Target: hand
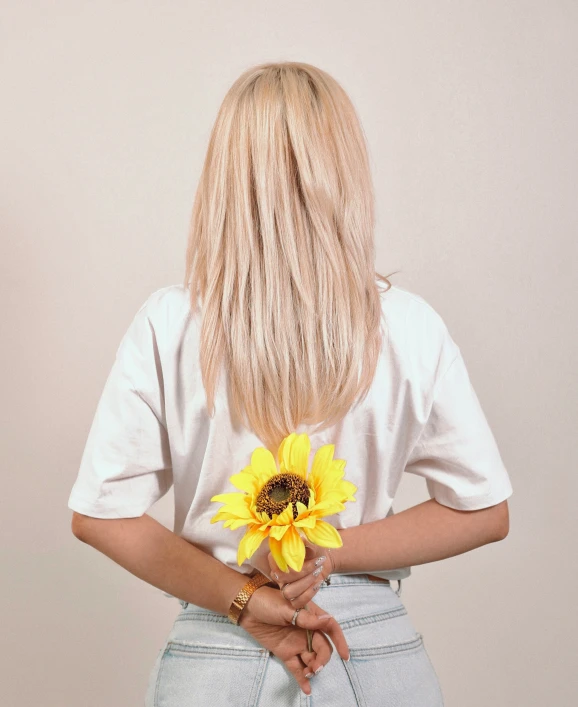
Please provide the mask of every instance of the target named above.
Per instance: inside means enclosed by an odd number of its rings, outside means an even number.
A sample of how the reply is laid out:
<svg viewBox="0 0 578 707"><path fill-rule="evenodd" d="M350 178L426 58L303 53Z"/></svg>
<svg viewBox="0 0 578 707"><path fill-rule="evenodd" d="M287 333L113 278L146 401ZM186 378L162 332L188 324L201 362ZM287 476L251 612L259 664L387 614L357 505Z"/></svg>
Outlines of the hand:
<svg viewBox="0 0 578 707"><path fill-rule="evenodd" d="M241 614L239 624L262 645L279 658L294 677L305 694L311 694L309 679L315 671L329 662L334 648L326 636L329 636L340 656L346 661L349 656L349 649L343 631L334 617L326 615L322 608L312 602L298 614L295 627L291 623L295 611L282 596L280 591L271 587L263 586L255 591ZM306 628L312 631L313 652L308 652ZM320 618L323 614L327 618Z"/></svg>
<svg viewBox="0 0 578 707"><path fill-rule="evenodd" d="M329 548L324 548L305 541L306 548L305 559L301 571L297 572L288 567L288 572L283 572L278 566L272 554L268 554L268 560L270 568L267 576L272 577L279 585L285 598L289 601L294 610L307 606L309 601L315 596L321 583L334 571L334 566L332 554Z"/></svg>

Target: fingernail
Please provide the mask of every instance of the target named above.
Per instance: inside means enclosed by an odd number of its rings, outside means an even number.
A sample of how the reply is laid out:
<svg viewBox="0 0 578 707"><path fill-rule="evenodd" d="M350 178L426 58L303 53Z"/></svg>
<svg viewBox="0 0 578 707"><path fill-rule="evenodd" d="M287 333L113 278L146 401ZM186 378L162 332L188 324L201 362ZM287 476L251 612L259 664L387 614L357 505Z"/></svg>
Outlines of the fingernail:
<svg viewBox="0 0 578 707"><path fill-rule="evenodd" d="M317 566L325 561L326 557L324 556L320 556L320 557L316 559L314 564Z"/></svg>
<svg viewBox="0 0 578 707"><path fill-rule="evenodd" d="M318 568L312 572L313 577L314 576L318 576L322 570L322 567L320 567Z"/></svg>
<svg viewBox="0 0 578 707"><path fill-rule="evenodd" d="M329 614L323 614L318 616L319 619L326 618L331 618L333 617Z"/></svg>
<svg viewBox="0 0 578 707"><path fill-rule="evenodd" d="M277 580L279 580L279 577L277 573L276 572L272 572L272 576Z"/></svg>
<svg viewBox="0 0 578 707"><path fill-rule="evenodd" d="M315 674L317 674L321 671L324 666L322 665L318 667L316 671L315 669Z"/></svg>
<svg viewBox="0 0 578 707"><path fill-rule="evenodd" d="M346 660L346 662L350 662L351 656L350 654Z"/></svg>
<svg viewBox="0 0 578 707"><path fill-rule="evenodd" d="M322 583L318 583L320 584L314 585L313 590L316 591L319 589Z"/></svg>
<svg viewBox="0 0 578 707"><path fill-rule="evenodd" d="M304 676L309 679L309 678L313 677L314 673L309 673Z"/></svg>

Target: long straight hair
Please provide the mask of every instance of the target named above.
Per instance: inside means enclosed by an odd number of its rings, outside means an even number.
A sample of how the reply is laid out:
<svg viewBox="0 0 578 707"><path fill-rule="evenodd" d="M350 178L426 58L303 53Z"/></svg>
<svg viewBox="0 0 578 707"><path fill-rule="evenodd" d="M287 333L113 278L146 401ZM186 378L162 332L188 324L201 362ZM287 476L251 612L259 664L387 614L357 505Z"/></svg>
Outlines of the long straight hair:
<svg viewBox="0 0 578 707"><path fill-rule="evenodd" d="M214 415L215 395L222 366L228 377L227 393L233 421L249 427L274 453L282 439L302 424L322 430L336 423L368 394L377 366L382 337L380 286L390 280L374 271L374 194L364 134L352 102L337 81L317 67L299 61L259 64L244 72L232 85L221 104L211 135L193 206L186 258L185 286L189 287L192 308L201 302L200 364L209 413Z"/></svg>

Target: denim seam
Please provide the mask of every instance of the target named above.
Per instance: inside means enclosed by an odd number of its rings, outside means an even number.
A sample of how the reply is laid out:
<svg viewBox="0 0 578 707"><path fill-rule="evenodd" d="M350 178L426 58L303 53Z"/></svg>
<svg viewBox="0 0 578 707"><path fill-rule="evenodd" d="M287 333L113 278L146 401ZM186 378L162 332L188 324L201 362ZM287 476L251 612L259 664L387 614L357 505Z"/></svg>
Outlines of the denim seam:
<svg viewBox="0 0 578 707"><path fill-rule="evenodd" d="M390 582L381 582L361 577L349 578L345 579L343 575L339 575L338 579L335 574L330 574L330 584L326 585L321 585L325 588L336 588L342 586L352 585L356 584L361 585L365 585L381 587L387 587L391 588Z"/></svg>
<svg viewBox="0 0 578 707"><path fill-rule="evenodd" d="M344 661L343 665L346 671L354 696L357 707L366 707L366 703L357 674L349 661Z"/></svg>
<svg viewBox="0 0 578 707"><path fill-rule="evenodd" d="M155 688L153 703L153 707L158 707L158 702L159 690L161 682L161 676L164 669L165 661L168 651L169 642L167 640L167 644L165 645L159 666Z"/></svg>
<svg viewBox="0 0 578 707"><path fill-rule="evenodd" d="M419 649L424 647L423 636L419 632L413 640L398 643L380 646L375 646L368 648L363 648L351 649L352 658L357 659L361 659L384 655L391 654L395 654L412 650Z"/></svg>
<svg viewBox="0 0 578 707"><path fill-rule="evenodd" d="M343 630L372 623L375 623L395 618L407 614L407 610L403 605L387 611L360 617L358 617L338 622Z"/></svg>
<svg viewBox="0 0 578 707"><path fill-rule="evenodd" d="M301 689L300 692L300 707L308 707L311 703L311 695L306 695Z"/></svg>
<svg viewBox="0 0 578 707"><path fill-rule="evenodd" d="M265 672L266 665L270 655L269 650L263 650L261 659L259 662L255 675L252 687L250 693L247 707L257 707L260 693Z"/></svg>
<svg viewBox="0 0 578 707"><path fill-rule="evenodd" d="M261 658L266 650L264 649L224 646L214 644L194 643L177 640L170 640L167 646L166 652L180 652L187 655L210 655L245 658Z"/></svg>
<svg viewBox="0 0 578 707"><path fill-rule="evenodd" d="M194 611L186 611L186 613L182 613L177 616L175 621L181 621L194 620L210 622L221 623L231 623L228 618L220 615Z"/></svg>

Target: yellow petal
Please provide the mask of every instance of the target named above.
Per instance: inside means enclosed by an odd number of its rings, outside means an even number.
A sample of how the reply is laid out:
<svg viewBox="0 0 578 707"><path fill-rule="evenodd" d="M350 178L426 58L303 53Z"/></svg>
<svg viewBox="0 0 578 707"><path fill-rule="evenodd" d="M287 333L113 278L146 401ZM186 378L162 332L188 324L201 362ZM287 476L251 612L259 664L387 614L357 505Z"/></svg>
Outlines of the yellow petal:
<svg viewBox="0 0 578 707"><path fill-rule="evenodd" d="M320 502L313 507L310 512L310 515L317 516L317 517L329 515L340 512L346 507L343 503L336 501L329 500Z"/></svg>
<svg viewBox="0 0 578 707"><path fill-rule="evenodd" d="M304 433L299 435L294 432L283 439L278 451L281 474L286 471L296 473L306 480L308 461L310 450L310 441L308 435Z"/></svg>
<svg viewBox="0 0 578 707"><path fill-rule="evenodd" d="M281 541L276 539L269 534L269 548L273 556L273 558L282 572L287 572L288 568L287 564L283 556L282 550Z"/></svg>
<svg viewBox="0 0 578 707"><path fill-rule="evenodd" d="M281 514L277 515L274 521L274 525L287 525L292 522L293 518L293 505L291 501Z"/></svg>
<svg viewBox="0 0 578 707"><path fill-rule="evenodd" d="M301 571L305 557L305 545L296 528L292 524L284 535L281 542L282 546L282 552L288 566L298 572Z"/></svg>
<svg viewBox="0 0 578 707"><path fill-rule="evenodd" d="M316 516L311 515L294 521L293 524L298 527L309 527L313 528L318 521Z"/></svg>
<svg viewBox="0 0 578 707"><path fill-rule="evenodd" d="M289 470L290 460L290 447L292 443L294 438L296 437L296 433L292 433L284 438L281 443L278 450L278 460L280 467L280 471L284 472Z"/></svg>
<svg viewBox="0 0 578 707"><path fill-rule="evenodd" d="M251 457L251 465L260 478L263 484L272 476L278 473L273 454L266 447L259 447L254 450Z"/></svg>
<svg viewBox="0 0 578 707"><path fill-rule="evenodd" d="M217 513L211 518L210 523L214 523L231 518L233 514L222 513L224 512L220 511Z"/></svg>
<svg viewBox="0 0 578 707"><path fill-rule="evenodd" d="M269 532L270 536L280 541L285 533L291 526L286 525L280 526L272 526Z"/></svg>
<svg viewBox="0 0 578 707"><path fill-rule="evenodd" d="M337 474L340 479L344 475L344 471L346 464L346 460L340 459L334 459L331 464L331 471Z"/></svg>
<svg viewBox="0 0 578 707"><path fill-rule="evenodd" d="M303 531L306 536L311 542L320 546L334 548L341 547L343 544L341 536L333 526L329 523L324 521L318 520L316 524L315 528L310 528L304 527Z"/></svg>
<svg viewBox="0 0 578 707"><path fill-rule="evenodd" d="M319 489L321 483L327 471L330 467L333 457L335 446L334 444L327 444L318 448L314 456L308 479L308 483L316 489Z"/></svg>
<svg viewBox="0 0 578 707"><path fill-rule="evenodd" d="M309 461L310 450L311 448L310 440L307 434L303 433L296 436L291 445L290 450L290 455L291 471L299 475L306 480Z"/></svg>
<svg viewBox="0 0 578 707"><path fill-rule="evenodd" d="M269 477L268 473L263 471L263 467L261 466L258 468L254 467L250 464L242 469L240 473L245 473L250 475L258 481L259 488L263 485L268 478Z"/></svg>
<svg viewBox="0 0 578 707"><path fill-rule="evenodd" d="M214 496L209 500L212 502L218 502L233 503L242 499L246 495L238 492L233 493L226 493L218 494Z"/></svg>
<svg viewBox="0 0 578 707"><path fill-rule="evenodd" d="M340 481L340 489L343 490L345 497L346 495L346 500L356 500L352 495L358 491L357 487L351 482L344 480Z"/></svg>
<svg viewBox="0 0 578 707"><path fill-rule="evenodd" d="M254 523L252 518L248 519L244 518L242 519L230 519L224 522L224 527L229 527L234 530L240 527L249 523Z"/></svg>
<svg viewBox="0 0 578 707"><path fill-rule="evenodd" d="M261 486L258 479L253 475L243 471L230 477L229 480L232 484L241 490L251 494L251 493L258 494L260 490Z"/></svg>
<svg viewBox="0 0 578 707"><path fill-rule="evenodd" d="M308 514L308 508L301 502L296 500L296 504L295 504L297 508L298 514L296 519L300 519L302 517L306 514Z"/></svg>
<svg viewBox="0 0 578 707"><path fill-rule="evenodd" d="M242 565L245 559L250 558L257 549L265 537L267 537L267 532L262 532L257 526L253 526L248 529L239 543L237 560L239 565Z"/></svg>
<svg viewBox="0 0 578 707"><path fill-rule="evenodd" d="M227 505L219 509L218 514L226 514L230 517L247 518L254 518L253 514L250 508L245 505L241 506L241 505Z"/></svg>
<svg viewBox="0 0 578 707"><path fill-rule="evenodd" d="M315 506L316 502L316 494L313 488L311 486L310 488L310 495L308 503L308 510L310 510Z"/></svg>

